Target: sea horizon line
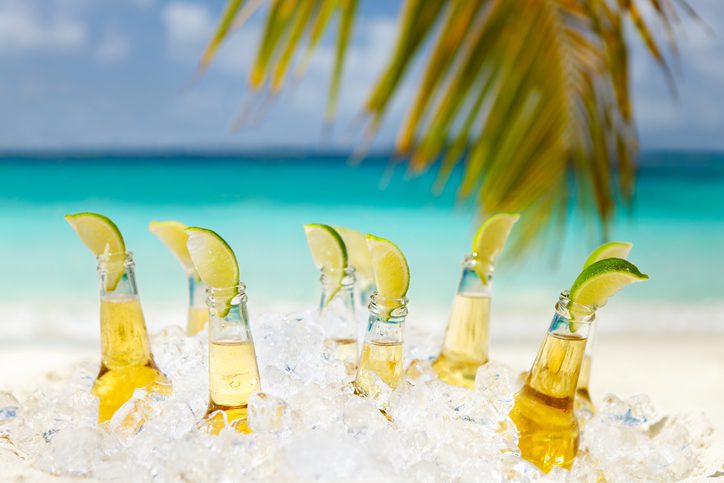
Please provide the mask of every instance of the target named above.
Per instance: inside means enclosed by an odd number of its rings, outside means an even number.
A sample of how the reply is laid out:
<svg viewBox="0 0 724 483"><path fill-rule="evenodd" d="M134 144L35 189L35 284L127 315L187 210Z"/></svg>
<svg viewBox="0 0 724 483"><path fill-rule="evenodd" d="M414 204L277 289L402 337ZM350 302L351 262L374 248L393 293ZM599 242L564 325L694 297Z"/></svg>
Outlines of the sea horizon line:
<svg viewBox="0 0 724 483"><path fill-rule="evenodd" d="M405 158L391 149L372 149L360 157L353 149L337 148L258 147L247 148L194 146L190 147L155 147L151 146L121 147L107 147L7 148L0 148L0 164L13 164L19 161L25 161L42 163L51 162L76 162L80 163L104 161L111 162L122 160L128 162L166 161L181 164L202 160L222 162L260 162L309 161L326 162L343 160L349 164L364 163L376 163L403 162ZM706 149L699 150L687 149L645 148L639 152L639 168L648 169L663 169L724 170L724 150Z"/></svg>

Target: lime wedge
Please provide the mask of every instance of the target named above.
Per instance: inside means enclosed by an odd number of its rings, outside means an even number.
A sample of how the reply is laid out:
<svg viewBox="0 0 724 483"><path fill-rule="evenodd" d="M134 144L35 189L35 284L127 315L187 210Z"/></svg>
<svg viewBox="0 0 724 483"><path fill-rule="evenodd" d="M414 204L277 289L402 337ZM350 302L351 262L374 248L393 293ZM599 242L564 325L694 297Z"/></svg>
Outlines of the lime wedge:
<svg viewBox="0 0 724 483"><path fill-rule="evenodd" d="M234 252L224 240L212 230L196 227L190 227L184 231L188 235L187 248L195 268L200 277L207 286L214 288L226 288L233 287L239 284L239 267Z"/></svg>
<svg viewBox="0 0 724 483"><path fill-rule="evenodd" d="M636 266L625 260L618 258L607 258L594 263L583 270L574 282L570 290L570 299L574 302L585 305L600 307L605 304L610 297L629 284L643 281L648 279L647 275L641 273Z"/></svg>
<svg viewBox="0 0 724 483"><path fill-rule="evenodd" d="M341 236L335 229L328 225L322 224L306 224L304 227L308 245L315 265L319 270L323 270L330 283L333 288L327 298L325 304L330 302L334 297L341 287L342 281L345 275L345 270L348 264L348 256L346 246Z"/></svg>
<svg viewBox="0 0 724 483"><path fill-rule="evenodd" d="M187 246L188 234L184 231L189 227L181 222L168 220L170 221L152 221L149 225L149 231L158 237L171 251L179 261L187 273L191 273L198 279L198 275L196 271Z"/></svg>
<svg viewBox="0 0 724 483"><path fill-rule="evenodd" d="M239 267L234 252L224 240L212 230L196 227L190 227L184 231L188 235L187 248L197 273L205 284L210 287L219 289L233 287L239 284ZM222 318L227 315L231 307L233 295L223 302L226 308L221 310L218 315Z"/></svg>
<svg viewBox="0 0 724 483"><path fill-rule="evenodd" d="M403 252L394 244L388 240L368 234L366 238L368 247L371 255L372 263L378 295L384 299L400 299L406 296L409 287L410 277L409 267Z"/></svg>
<svg viewBox="0 0 724 483"><path fill-rule="evenodd" d="M101 214L86 212L87 213L69 214L64 217L78 235L83 243L87 246L96 257L105 253L120 254L125 254L125 243L118 227L107 217ZM124 270L123 257L116 263L109 263L105 283L105 290L111 290L115 289L123 275Z"/></svg>
<svg viewBox="0 0 724 483"><path fill-rule="evenodd" d="M355 269L361 278L371 282L374 278L374 273L372 269L372 259L367 245L366 238L364 234L356 230L344 227L334 226L334 228L342 238L348 252L349 262Z"/></svg>
<svg viewBox="0 0 724 483"><path fill-rule="evenodd" d="M615 258L626 259L633 245L631 242L623 242L611 241L613 242L608 242L601 245L592 252L586 260L583 266L584 269L598 261L609 258Z"/></svg>
<svg viewBox="0 0 724 483"><path fill-rule="evenodd" d="M483 282L487 284L487 276L493 263L503 248L508 238L513 226L520 219L520 214L512 214L501 213L492 216L485 221L479 228L473 240L472 251L474 252L477 263L475 269Z"/></svg>

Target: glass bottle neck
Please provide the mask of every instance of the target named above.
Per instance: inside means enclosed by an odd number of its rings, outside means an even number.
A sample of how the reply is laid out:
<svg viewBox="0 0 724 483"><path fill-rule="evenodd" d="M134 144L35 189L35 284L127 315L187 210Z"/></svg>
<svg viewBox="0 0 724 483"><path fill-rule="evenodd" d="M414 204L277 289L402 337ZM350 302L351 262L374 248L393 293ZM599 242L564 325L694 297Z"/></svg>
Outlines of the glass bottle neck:
<svg viewBox="0 0 724 483"><path fill-rule="evenodd" d="M97 257L98 264L97 269L99 280L100 297L113 296L138 296L138 290L135 275L135 264L132 252L112 254L104 254Z"/></svg>
<svg viewBox="0 0 724 483"><path fill-rule="evenodd" d="M100 306L102 361L103 368L111 370L132 366L154 365L144 318L136 284L132 254L130 252L123 254L106 254L98 257L98 271L100 282L101 299Z"/></svg>
<svg viewBox="0 0 724 483"><path fill-rule="evenodd" d="M206 292L207 296L206 301L209 312L209 341L246 342L252 343L247 306L247 299L244 283L237 286L223 289L207 288Z"/></svg>
<svg viewBox="0 0 724 483"><path fill-rule="evenodd" d="M198 309L200 308L207 309L206 298L207 285L193 274L188 275L189 302L190 308Z"/></svg>
<svg viewBox="0 0 724 483"><path fill-rule="evenodd" d="M593 349L596 336L597 327L598 325L594 319L588 326L587 335L586 351L585 352L586 357L591 357Z"/></svg>
<svg viewBox="0 0 724 483"><path fill-rule="evenodd" d="M236 418L246 419L246 407L250 396L261 389L255 350L249 326L245 289L243 284L223 289L207 288L207 304L209 308L209 392L210 399L207 415L217 410L239 410L236 414Z"/></svg>
<svg viewBox="0 0 724 483"><path fill-rule="evenodd" d="M490 296L492 291L494 266L492 263L483 264L476 258L475 254L467 254L462 265L462 271L457 293L460 294L466 294L478 296Z"/></svg>
<svg viewBox="0 0 724 483"><path fill-rule="evenodd" d="M323 271L320 278L322 289L319 308L319 319L321 324L325 329L328 339L356 339L357 333L356 305L355 301L356 293L356 281L354 268L348 267L341 282L341 286L337 285L334 277Z"/></svg>
<svg viewBox="0 0 724 483"><path fill-rule="evenodd" d="M589 329L595 317L595 308L574 303L568 299L568 294L563 292L556 306L556 312L537 355L528 377L527 385L536 391L545 395L566 408L572 407L574 397L585 351Z"/></svg>
<svg viewBox="0 0 724 483"><path fill-rule="evenodd" d="M568 291L562 291L555 306L556 312L549 328L549 332L553 332L587 338L592 324L595 320L595 316L597 307L576 303L570 299Z"/></svg>
<svg viewBox="0 0 724 483"><path fill-rule="evenodd" d="M336 284L338 279L336 275L323 269L320 272L320 276L321 294L319 310L321 314L325 309L334 299L338 298L343 299L350 298L354 301L354 295L356 287L356 275L354 267L346 267L340 284Z"/></svg>
<svg viewBox="0 0 724 483"><path fill-rule="evenodd" d="M375 292L371 297L369 308L369 319L365 342L374 342L403 343L404 325L408 311L407 308L407 299L383 299Z"/></svg>

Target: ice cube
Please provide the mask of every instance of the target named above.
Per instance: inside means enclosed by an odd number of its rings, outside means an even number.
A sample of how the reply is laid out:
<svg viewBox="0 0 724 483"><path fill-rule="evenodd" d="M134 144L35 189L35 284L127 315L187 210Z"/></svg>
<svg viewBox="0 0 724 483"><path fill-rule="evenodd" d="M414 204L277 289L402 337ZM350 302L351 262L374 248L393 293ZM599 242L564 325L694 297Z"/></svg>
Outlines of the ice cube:
<svg viewBox="0 0 724 483"><path fill-rule="evenodd" d="M51 440L48 450L42 456L41 463L45 470L55 474L78 476L86 476L90 474L93 462L99 457L100 437L96 430L87 428L68 428L58 431Z"/></svg>
<svg viewBox="0 0 724 483"><path fill-rule="evenodd" d="M406 379L390 394L388 411L397 425L401 427L410 427L423 426L425 417L427 416L427 408L430 401L426 386L423 384L416 384Z"/></svg>
<svg viewBox="0 0 724 483"><path fill-rule="evenodd" d="M298 478L304 481L320 480L333 481L364 481L368 480L381 481L384 474L390 471L389 464L385 461L375 457L373 452L349 435L331 430L306 430L293 435L290 443L284 452L290 468L294 469Z"/></svg>
<svg viewBox="0 0 724 483"><path fill-rule="evenodd" d="M2 428L2 425L10 420L14 419L17 415L19 406L19 403L13 394L9 392L5 391L0 391L0 428Z"/></svg>
<svg viewBox="0 0 724 483"><path fill-rule="evenodd" d="M513 375L508 367L494 361L489 361L478 369L475 382L475 386L476 390L482 392L483 396L494 406L495 410L502 414L508 414L512 408L514 401L515 384Z"/></svg>
<svg viewBox="0 0 724 483"><path fill-rule="evenodd" d="M555 468L547 475L518 455L517 429L508 416L516 384L507 366L491 362L479 368L474 391L444 384L430 368L426 334L408 340L407 354L420 357L407 371L408 377L393 391L373 372L366 381L377 397L357 397L341 363L324 355L324 332L311 312L286 316L271 314L252 321L264 391L249 400L249 435L225 426L216 436L203 431L208 394L207 347L204 337L187 338L180 329L169 329L153 337L155 360L173 382L173 395L158 395L139 389L107 424L96 425L98 400L90 393L98 365L88 363L39 381L40 388L19 402L8 393L0 392L0 439L10 443L0 446L0 452L21 455L37 468L50 473L109 481L368 481L600 481L669 481L704 478L721 468L721 452L711 447L711 428L680 417L659 418L645 395L623 400L613 396L606 397L582 432L579 454L571 470ZM393 418L391 422L380 412L380 406Z"/></svg>
<svg viewBox="0 0 724 483"><path fill-rule="evenodd" d="M389 424L388 420L379 409L374 401L368 398L355 397L351 397L347 399L344 407L342 417L347 432L358 439L367 439L371 433Z"/></svg>
<svg viewBox="0 0 724 483"><path fill-rule="evenodd" d="M355 386L360 395L373 399L380 408L384 408L387 407L392 390L374 371L368 370L360 369L357 374L355 382Z"/></svg>
<svg viewBox="0 0 724 483"><path fill-rule="evenodd" d="M254 432L269 432L276 433L290 429L290 413L287 405L285 401L272 395L261 392L252 395L249 400L248 405L248 409L249 425Z"/></svg>
<svg viewBox="0 0 724 483"><path fill-rule="evenodd" d="M95 479L110 483L124 483L128 482L141 483L152 482L152 476L147 472L145 467L138 465L126 458L120 458L109 460L101 459L93 463L93 467L92 474Z"/></svg>
<svg viewBox="0 0 724 483"><path fill-rule="evenodd" d="M425 359L413 359L410 363L405 371L405 374L407 378L421 383L436 379L439 377L433 369L429 360Z"/></svg>

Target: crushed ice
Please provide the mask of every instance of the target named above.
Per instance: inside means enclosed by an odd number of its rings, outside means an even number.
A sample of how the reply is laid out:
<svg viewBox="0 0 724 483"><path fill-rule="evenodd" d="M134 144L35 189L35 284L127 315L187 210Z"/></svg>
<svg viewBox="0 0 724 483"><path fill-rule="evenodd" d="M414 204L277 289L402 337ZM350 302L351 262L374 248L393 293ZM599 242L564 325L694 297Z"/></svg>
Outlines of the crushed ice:
<svg viewBox="0 0 724 483"><path fill-rule="evenodd" d="M0 392L0 452L8 450L41 470L58 475L90 477L105 481L234 481L240 479L286 481L312 480L407 481L555 481L564 480L589 481L674 480L711 474L705 462L712 430L704 422L657 416L647 396L638 396L625 401L609 394L583 427L580 453L571 471L555 469L547 475L517 456L517 430L507 415L512 407L517 378L508 367L493 361L479 370L474 391L446 385L437 379L425 359L414 362L415 379L407 378L394 392L386 388L378 400L355 397L343 361L337 361L324 345L324 333L310 313L283 316L266 315L254 320L253 327L264 392L253 396L249 402L249 423L254 433L246 435L225 429L216 437L199 430L198 421L205 412L208 392L205 336L187 338L179 327L171 327L152 338L156 364L171 378L175 390L170 397L159 397L138 389L107 425L96 425L98 400L89 393L98 368L93 364L79 364L68 378L51 377L20 403L11 394ZM408 356L429 356L435 347L425 338L422 344L408 348ZM392 423L377 408L384 405Z"/></svg>

